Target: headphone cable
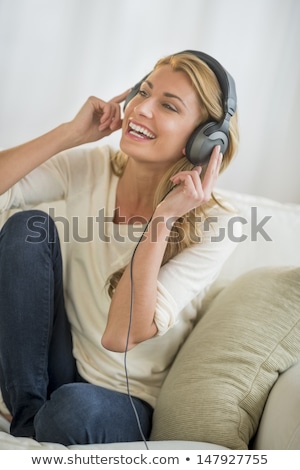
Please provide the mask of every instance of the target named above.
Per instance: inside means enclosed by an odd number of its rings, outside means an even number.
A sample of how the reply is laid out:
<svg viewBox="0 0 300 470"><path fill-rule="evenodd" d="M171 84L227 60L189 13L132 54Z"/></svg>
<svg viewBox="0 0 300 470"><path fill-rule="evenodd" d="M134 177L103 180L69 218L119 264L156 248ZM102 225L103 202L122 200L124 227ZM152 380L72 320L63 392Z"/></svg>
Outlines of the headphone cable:
<svg viewBox="0 0 300 470"><path fill-rule="evenodd" d="M130 390L129 377L127 365L127 357L129 341L130 333L131 329L133 312L134 292L133 267L134 258L138 247L142 240L153 218L154 211L151 216L147 222L139 239L134 249L130 262L130 283L131 287L130 298L130 304L129 321L126 342L124 356L124 367L126 380L127 394L134 412L139 429L140 434L147 450L149 450L148 444L143 432L137 410L133 401ZM161 200L159 204L161 203L176 186L177 185L173 185L166 193Z"/></svg>

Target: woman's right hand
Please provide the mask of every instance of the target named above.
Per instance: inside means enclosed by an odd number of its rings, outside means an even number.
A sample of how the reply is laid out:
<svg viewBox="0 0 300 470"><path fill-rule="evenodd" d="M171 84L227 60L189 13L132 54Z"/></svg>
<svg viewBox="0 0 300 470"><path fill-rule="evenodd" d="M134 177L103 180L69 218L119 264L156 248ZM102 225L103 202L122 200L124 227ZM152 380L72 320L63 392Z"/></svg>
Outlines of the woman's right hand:
<svg viewBox="0 0 300 470"><path fill-rule="evenodd" d="M122 123L120 103L125 100L129 90L107 102L95 97L90 97L77 114L74 119L55 128L43 135L16 147L9 149L0 152L0 195L6 191L27 174L53 156L60 152L72 147L98 140L108 135L121 128Z"/></svg>
<svg viewBox="0 0 300 470"><path fill-rule="evenodd" d="M94 96L89 97L74 119L67 124L71 130L71 136L75 139L74 146L83 144L99 140L111 134L115 131L120 129L122 125L121 110L120 105L126 98L130 90L128 90L106 102Z"/></svg>

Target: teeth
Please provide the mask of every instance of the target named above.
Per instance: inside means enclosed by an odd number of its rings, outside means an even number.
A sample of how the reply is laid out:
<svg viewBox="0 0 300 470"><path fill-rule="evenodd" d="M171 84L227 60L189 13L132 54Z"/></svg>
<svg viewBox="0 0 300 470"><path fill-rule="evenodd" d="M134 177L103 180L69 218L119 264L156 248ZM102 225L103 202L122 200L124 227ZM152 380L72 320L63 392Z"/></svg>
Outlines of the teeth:
<svg viewBox="0 0 300 470"><path fill-rule="evenodd" d="M130 121L129 126L130 128L136 132L140 134L142 134L149 138L154 139L155 137L155 135L151 133L151 132L144 128L131 122Z"/></svg>

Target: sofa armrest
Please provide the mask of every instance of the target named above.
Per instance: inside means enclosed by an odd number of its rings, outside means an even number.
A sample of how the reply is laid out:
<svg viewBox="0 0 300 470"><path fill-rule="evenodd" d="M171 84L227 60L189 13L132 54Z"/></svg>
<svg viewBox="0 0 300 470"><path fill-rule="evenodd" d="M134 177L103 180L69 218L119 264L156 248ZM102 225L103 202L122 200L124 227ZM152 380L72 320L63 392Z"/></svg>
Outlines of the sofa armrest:
<svg viewBox="0 0 300 470"><path fill-rule="evenodd" d="M267 401L264 410L256 436L254 440L252 448L258 450L300 450L300 361L297 364L289 369L279 376L270 393Z"/></svg>

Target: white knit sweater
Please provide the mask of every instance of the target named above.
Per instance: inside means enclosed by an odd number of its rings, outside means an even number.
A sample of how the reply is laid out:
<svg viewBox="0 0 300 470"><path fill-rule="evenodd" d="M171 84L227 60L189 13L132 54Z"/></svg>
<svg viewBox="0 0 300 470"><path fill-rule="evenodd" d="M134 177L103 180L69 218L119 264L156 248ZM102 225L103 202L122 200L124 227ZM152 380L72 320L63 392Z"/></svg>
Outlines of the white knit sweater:
<svg viewBox="0 0 300 470"><path fill-rule="evenodd" d="M82 147L66 151L54 157L31 173L0 197L0 212L13 208L27 209L43 202L66 200L66 219L56 218L60 227L61 241L64 245L64 268L66 307L71 324L74 344L74 350L79 372L88 382L127 393L123 354L108 351L101 346L101 336L105 327L110 301L105 284L109 275L129 262L134 248L142 232L143 225L117 225L112 222L115 209L118 177L113 174L109 160L112 149L107 146L94 148ZM128 351L127 364L131 395L140 397L154 406L161 385L176 353L193 326L199 304L211 284L216 278L223 264L236 245L227 234L228 222L233 213L216 206L208 213L211 223L199 222L203 233L201 242L184 251L161 268L157 284L157 305L155 318L158 328L158 335ZM50 214L56 219L55 204ZM222 228L225 235L217 241Z"/></svg>

